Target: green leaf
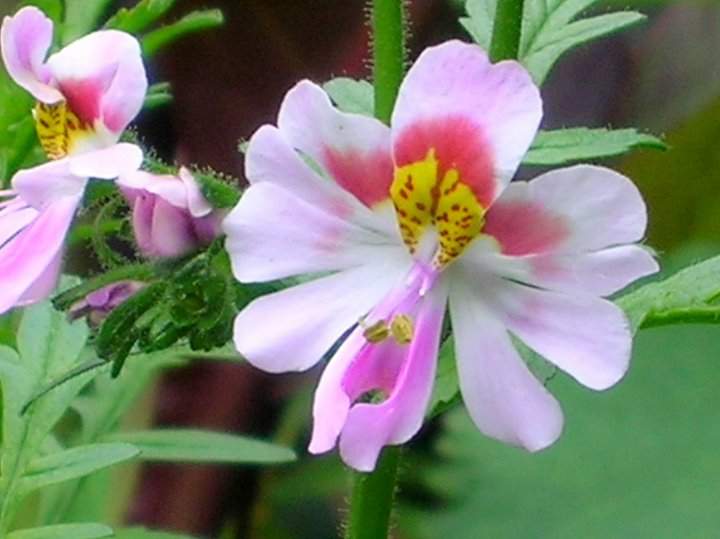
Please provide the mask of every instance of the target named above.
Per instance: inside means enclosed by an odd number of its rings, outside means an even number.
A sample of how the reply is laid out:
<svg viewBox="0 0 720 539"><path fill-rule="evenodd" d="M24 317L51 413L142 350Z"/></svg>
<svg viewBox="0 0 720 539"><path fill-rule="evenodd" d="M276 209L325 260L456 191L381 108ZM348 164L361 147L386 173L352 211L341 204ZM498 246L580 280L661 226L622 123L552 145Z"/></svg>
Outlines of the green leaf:
<svg viewBox="0 0 720 539"><path fill-rule="evenodd" d="M685 323L720 323L720 256L719 256L691 266L662 281L647 284L620 298L617 302L624 310L630 319L631 326L635 331L641 327L652 327L662 325Z"/></svg>
<svg viewBox="0 0 720 539"><path fill-rule="evenodd" d="M65 0L65 19L62 28L62 44L65 45L84 35L89 33L98 26L98 21L107 10L113 0Z"/></svg>
<svg viewBox="0 0 720 539"><path fill-rule="evenodd" d="M207 170L205 171L192 171L193 176L198 183L204 196L214 208L225 209L233 208L239 201L241 196L238 179L226 178L219 174Z"/></svg>
<svg viewBox="0 0 720 539"><path fill-rule="evenodd" d="M145 54L151 56L163 47L188 34L214 28L223 24L224 20L222 12L216 8L211 10L197 11L191 13L174 23L162 27L147 34L142 40L142 47Z"/></svg>
<svg viewBox="0 0 720 539"><path fill-rule="evenodd" d="M537 38L529 44L527 51L520 59L538 84L544 81L551 68L564 53L582 44L624 29L644 21L646 17L642 14L637 12L618 12L585 19L560 27L549 29L545 27L537 34Z"/></svg>
<svg viewBox="0 0 720 539"><path fill-rule="evenodd" d="M586 10L596 4L600 0L525 0L524 7L519 59L530 72L537 84L542 84L550 70L559 58L572 48L636 24L644 20L645 16L636 12L624 11L575 20L580 15ZM467 17L461 18L460 22L478 44L489 50L497 0L467 0L466 5Z"/></svg>
<svg viewBox="0 0 720 539"><path fill-rule="evenodd" d="M454 339L448 338L443 344L439 352L438 365L431 401L429 408L429 416L434 417L441 414L448 409L453 407L460 402L460 397L454 347Z"/></svg>
<svg viewBox="0 0 720 539"><path fill-rule="evenodd" d="M130 444L122 443L101 443L78 447L36 458L31 461L20 484L20 491L25 494L46 486L82 477L97 471L131 459L139 454L139 449Z"/></svg>
<svg viewBox="0 0 720 539"><path fill-rule="evenodd" d="M140 33L155 22L171 9L175 3L175 0L140 0L137 4L130 8L122 8L106 22L105 27L112 28L135 34Z"/></svg>
<svg viewBox="0 0 720 539"><path fill-rule="evenodd" d="M149 110L167 105L172 102L173 98L170 84L166 82L157 83L150 86L144 102L144 108Z"/></svg>
<svg viewBox="0 0 720 539"><path fill-rule="evenodd" d="M114 538L117 539L195 539L194 537L186 535L174 533L150 530L143 528L127 528L129 529L116 530Z"/></svg>
<svg viewBox="0 0 720 539"><path fill-rule="evenodd" d="M21 6L33 5L43 11L48 17L52 19L54 23L59 24L61 21L63 10L63 5L62 0L24 0L18 4Z"/></svg>
<svg viewBox="0 0 720 539"><path fill-rule="evenodd" d="M621 129L617 130L581 128L572 128L550 131L540 131L523 161L524 164L535 165L555 165L621 155L637 148L648 148L665 150L666 146L661 140L651 135L638 132L636 129Z"/></svg>
<svg viewBox="0 0 720 539"><path fill-rule="evenodd" d="M6 539L96 539L113 536L114 532L110 527L101 524L91 523L65 524L26 529L11 532Z"/></svg>
<svg viewBox="0 0 720 539"><path fill-rule="evenodd" d="M325 90L340 110L349 113L361 114L366 116L373 117L374 111L374 91L371 83L364 80L356 80L344 77L340 77L327 82L323 86Z"/></svg>
<svg viewBox="0 0 720 539"><path fill-rule="evenodd" d="M485 50L489 50L492 36L492 28L495 15L497 0L468 0L466 4L466 9L468 16L460 19L461 24L470 34L476 43L483 47Z"/></svg>
<svg viewBox="0 0 720 539"><path fill-rule="evenodd" d="M198 430L178 430L165 429L147 431L114 433L107 436L103 440L129 443L141 450L140 458L153 461L255 464L287 463L296 459L293 450L266 442L242 436Z"/></svg>

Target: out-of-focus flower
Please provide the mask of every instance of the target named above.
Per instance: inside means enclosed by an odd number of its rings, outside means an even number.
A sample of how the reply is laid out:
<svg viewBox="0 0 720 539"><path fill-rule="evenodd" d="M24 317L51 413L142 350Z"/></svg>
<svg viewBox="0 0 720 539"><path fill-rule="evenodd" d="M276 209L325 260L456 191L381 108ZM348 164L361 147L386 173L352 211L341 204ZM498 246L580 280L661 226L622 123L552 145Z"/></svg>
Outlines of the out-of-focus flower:
<svg viewBox="0 0 720 539"><path fill-rule="evenodd" d="M600 391L616 383L628 369L632 335L620 308L602 298L658 268L651 254L633 243L642 239L646 226L646 208L638 191L628 179L604 167L580 166L549 172L529 182L509 183L538 128L542 112L540 93L523 67L512 60L492 65L479 47L454 41L426 50L410 70L400 90L390 129L374 119L338 112L322 89L305 80L290 91L282 104L277 127L264 125L251 139L246 159L246 174L252 185L223 224L236 278L243 282L265 281L318 272L316 279L258 299L236 317L234 340L238 351L253 364L269 372L302 371L314 365L349 327L356 326L329 361L315 394L311 453L327 452L338 443L343 460L358 470L372 470L382 446L407 442L420 428L431 393L442 326L448 299L462 394L475 424L488 435L535 452L554 442L562 430L563 417L558 403L531 373L512 344L511 333L586 386Z"/></svg>
<svg viewBox="0 0 720 539"><path fill-rule="evenodd" d="M202 194L198 184L188 169L181 167L177 176L152 174L144 171L137 171L120 178L118 183L132 208L132 223L137 244L142 254L147 257L168 258L182 256L210 243L220 234L222 215L212 207Z"/></svg>
<svg viewBox="0 0 720 539"><path fill-rule="evenodd" d="M99 325L107 316L110 312L145 286L145 283L134 281L121 281L101 288L89 294L84 298L71 306L68 312L69 316L74 319L87 316L89 322L93 325Z"/></svg>
<svg viewBox="0 0 720 539"><path fill-rule="evenodd" d="M40 166L18 172L13 179L13 190L0 192L0 281L3 285L0 289L0 314L14 307L41 301L51 293L57 283L62 259L64 241L78 206L82 198L88 178L113 179L122 174L136 169L142 164L142 152L136 145L120 143L103 150L98 150L50 162Z"/></svg>
<svg viewBox="0 0 720 539"><path fill-rule="evenodd" d="M128 34L117 31L99 31L79 39L44 60L52 41L53 26L51 20L35 7L25 7L12 17L6 17L0 29L0 45L5 68L14 81L33 95L37 101L34 113L39 139L51 162L34 168L18 172L12 180L12 188L0 194L0 245L0 314L15 306L39 301L48 295L55 285L60 271L63 243L89 178L110 179L137 169L142 161L142 151L135 145L117 143L121 134L141 108L147 88L147 82L138 41Z"/></svg>
<svg viewBox="0 0 720 539"><path fill-rule="evenodd" d="M38 101L34 112L39 138L50 159L57 159L70 154L106 147L116 142L129 123L140 112L147 89L147 81L138 41L127 33L114 30L105 30L92 33L77 40L45 59L52 42L53 22L35 7L25 7L12 16L4 19L0 33L3 60L8 73L16 83L28 91Z"/></svg>

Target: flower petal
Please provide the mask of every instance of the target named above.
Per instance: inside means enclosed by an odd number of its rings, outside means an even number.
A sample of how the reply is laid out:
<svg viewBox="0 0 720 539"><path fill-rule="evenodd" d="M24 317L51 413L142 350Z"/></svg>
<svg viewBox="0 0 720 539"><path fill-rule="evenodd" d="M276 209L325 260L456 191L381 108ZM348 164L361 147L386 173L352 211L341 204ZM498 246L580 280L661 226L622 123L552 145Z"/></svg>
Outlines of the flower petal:
<svg viewBox="0 0 720 539"><path fill-rule="evenodd" d="M51 161L29 169L23 169L16 173L12 180L12 184L20 199L36 209L41 210L60 198L70 196L80 196L84 190L87 181L86 177L78 177L71 173L69 157L55 161Z"/></svg>
<svg viewBox="0 0 720 539"><path fill-rule="evenodd" d="M158 175L141 170L134 170L129 173L124 174L118 178L117 184L122 188L134 190L136 195L138 191L144 191L158 196L167 202L180 209L188 209L187 191L185 185L177 177L170 175Z"/></svg>
<svg viewBox="0 0 720 539"><path fill-rule="evenodd" d="M61 249L39 277L31 285L16 302L16 306L26 306L44 300L50 296L57 286L60 276L63 259L63 251Z"/></svg>
<svg viewBox="0 0 720 539"><path fill-rule="evenodd" d="M477 46L454 40L425 50L409 71L401 87L392 120L393 138L393 151L396 165L400 166L424 160L433 147L441 166L458 169L462 181L472 188L479 200L485 207L496 198L512 177L535 136L542 114L542 104L539 91L524 68L516 62L510 60L491 65L485 52Z"/></svg>
<svg viewBox="0 0 720 539"><path fill-rule="evenodd" d="M288 92L281 106L278 121L279 129L293 147L311 158L326 171L332 179L366 205L370 207L388 198L390 185L393 179L393 166L390 148L390 129L379 121L365 116L340 112L333 105L323 89L309 81L303 80Z"/></svg>
<svg viewBox="0 0 720 539"><path fill-rule="evenodd" d="M621 309L609 301L584 294L567 294L541 290L510 282L506 282L503 294L497 307L508 329L533 349L587 387L597 390L607 389L619 381L628 369L632 343L632 337L626 318Z"/></svg>
<svg viewBox="0 0 720 539"><path fill-rule="evenodd" d="M382 404L356 404L350 410L340 436L340 452L343 462L360 471L372 471L382 448L386 445L405 443L417 433L421 427L430 398L435 375L440 338L447 299L447 288L442 281L436 284L423 299L418 313L415 333L391 395Z"/></svg>
<svg viewBox="0 0 720 539"><path fill-rule="evenodd" d="M185 187L186 193L187 206L192 216L197 218L207 216L212 212L213 208L203 194L198 183L187 168L181 167L179 171L179 177Z"/></svg>
<svg viewBox="0 0 720 539"><path fill-rule="evenodd" d="M371 261L394 255L401 256L405 251L400 242L352 224L324 211L322 207L312 205L273 183L263 182L251 186L231 213L224 220L223 227L227 237L226 247L231 256L235 277L242 282L266 281L306 273L344 269L361 265Z"/></svg>
<svg viewBox="0 0 720 539"><path fill-rule="evenodd" d="M235 321L234 338L236 349L251 363L259 368L271 372L304 371L321 359L342 334L368 312L407 271L407 266L395 259L376 260L374 264L347 270L256 299L238 315Z"/></svg>
<svg viewBox="0 0 720 539"><path fill-rule="evenodd" d="M450 294L450 311L455 339L455 348L459 380L463 399L474 422L483 433L506 443L522 447L530 451L538 451L552 444L561 434L563 423L563 415L559 404L527 368L512 344L505 328L484 304L478 293L479 288L476 283L454 281Z"/></svg>
<svg viewBox="0 0 720 539"><path fill-rule="evenodd" d="M330 181L316 173L289 143L278 129L272 126L267 125L260 128L251 138L245 160L246 175L250 183L270 182L282 187L309 203L321 207L327 212L337 217L360 225L366 228L373 228L385 233L398 235L395 222L391 222L367 208L357 198L334 182Z"/></svg>
<svg viewBox="0 0 720 539"><path fill-rule="evenodd" d="M0 249L0 281L3 285L0 289L0 313L6 312L17 304L40 279L44 281L48 274L48 268L54 267L80 199L80 195L62 197L44 209L33 223Z"/></svg>
<svg viewBox="0 0 720 539"><path fill-rule="evenodd" d="M4 18L0 34L0 45L3 61L8 73L17 84L22 87L40 101L47 103L53 103L63 100L63 95L49 84L51 78L48 70L44 63L45 57L52 43L53 29L53 22L37 8L29 6L19 10L14 16Z"/></svg>
<svg viewBox="0 0 720 539"><path fill-rule="evenodd" d="M151 234L153 250L152 256L175 258L191 252L197 248L197 241L192 228L191 218L187 212L176 207L161 199L156 199L152 216Z"/></svg>
<svg viewBox="0 0 720 539"><path fill-rule="evenodd" d="M517 182L510 185L503 195L488 211L485 232L498 240L505 254L520 255L550 252L574 252L591 251L610 246L639 241L644 236L647 223L647 210L641 195L633 183L627 178L607 168L587 165L580 165L548 172L528 182Z"/></svg>
<svg viewBox="0 0 720 539"><path fill-rule="evenodd" d="M4 246L3 245L36 219L39 213L36 209L25 205L20 200L19 203L7 208L0 210L0 247Z"/></svg>
<svg viewBox="0 0 720 539"><path fill-rule="evenodd" d="M92 125L98 122L118 138L130 122L141 109L147 89L147 80L138 41L127 33L115 30L104 30L89 34L73 42L49 58L47 64L69 106L78 117Z"/></svg>
<svg viewBox="0 0 720 539"><path fill-rule="evenodd" d="M70 170L72 174L78 177L104 179L114 179L118 177L135 171L141 166L143 158L142 150L138 146L128 143L119 143L103 149L88 152L70 157Z"/></svg>

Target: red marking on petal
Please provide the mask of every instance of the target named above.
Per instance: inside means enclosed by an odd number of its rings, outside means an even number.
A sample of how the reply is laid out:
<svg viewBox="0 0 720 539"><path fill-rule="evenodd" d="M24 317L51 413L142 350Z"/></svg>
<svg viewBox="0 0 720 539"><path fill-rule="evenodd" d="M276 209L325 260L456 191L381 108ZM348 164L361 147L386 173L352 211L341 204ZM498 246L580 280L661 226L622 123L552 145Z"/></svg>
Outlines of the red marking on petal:
<svg viewBox="0 0 720 539"><path fill-rule="evenodd" d="M503 254L516 256L541 253L550 251L558 246L568 237L570 232L567 224L560 216L552 214L540 205L529 202L498 202L491 206L486 216L486 221L484 232L493 237L500 243Z"/></svg>
<svg viewBox="0 0 720 539"><path fill-rule="evenodd" d="M97 119L101 117L101 103L104 93L109 82L104 75L92 79L72 80L64 80L60 82L60 90L67 101L69 108L84 122L91 125Z"/></svg>
<svg viewBox="0 0 720 539"><path fill-rule="evenodd" d="M488 207L496 195L493 158L490 147L482 130L468 118L460 116L445 117L415 122L398 135L394 145L394 160L398 167L424 160L433 148L440 167L439 176L442 177L447 170L455 168L459 173L460 180L472 190L481 205Z"/></svg>
<svg viewBox="0 0 720 539"><path fill-rule="evenodd" d="M327 170L332 177L342 188L351 193L364 204L369 207L385 200L389 197L390 186L393 180L393 163L389 153L381 149L371 152L361 152L356 150L342 151L326 146L324 153L324 159Z"/></svg>

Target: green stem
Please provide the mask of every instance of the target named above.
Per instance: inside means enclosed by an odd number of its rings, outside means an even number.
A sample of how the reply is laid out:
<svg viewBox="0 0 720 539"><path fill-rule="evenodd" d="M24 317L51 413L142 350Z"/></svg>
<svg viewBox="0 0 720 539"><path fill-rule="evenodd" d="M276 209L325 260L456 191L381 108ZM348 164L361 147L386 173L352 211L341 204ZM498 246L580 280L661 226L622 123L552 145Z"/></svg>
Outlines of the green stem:
<svg viewBox="0 0 720 539"><path fill-rule="evenodd" d="M375 116L384 123L389 123L402 79L404 75L405 61L405 17L403 0L373 0L372 7L372 19L373 53L374 61L373 66Z"/></svg>
<svg viewBox="0 0 720 539"><path fill-rule="evenodd" d="M405 17L404 0L372 0L372 16L375 113L376 118L389 124L404 74L405 62ZM347 526L346 539L384 539L388 538L397 475L401 451L399 447L386 447L382 452L372 473L356 473L350 503L349 516Z"/></svg>
<svg viewBox="0 0 720 539"><path fill-rule="evenodd" d="M490 57L493 62L496 62L507 59L517 59L518 57L523 15L523 8L524 0L498 0L497 4L490 48Z"/></svg>
<svg viewBox="0 0 720 539"><path fill-rule="evenodd" d="M386 539L388 536L397 476L401 453L400 447L392 446L384 449L373 472L369 473L357 473L354 482L346 539Z"/></svg>

